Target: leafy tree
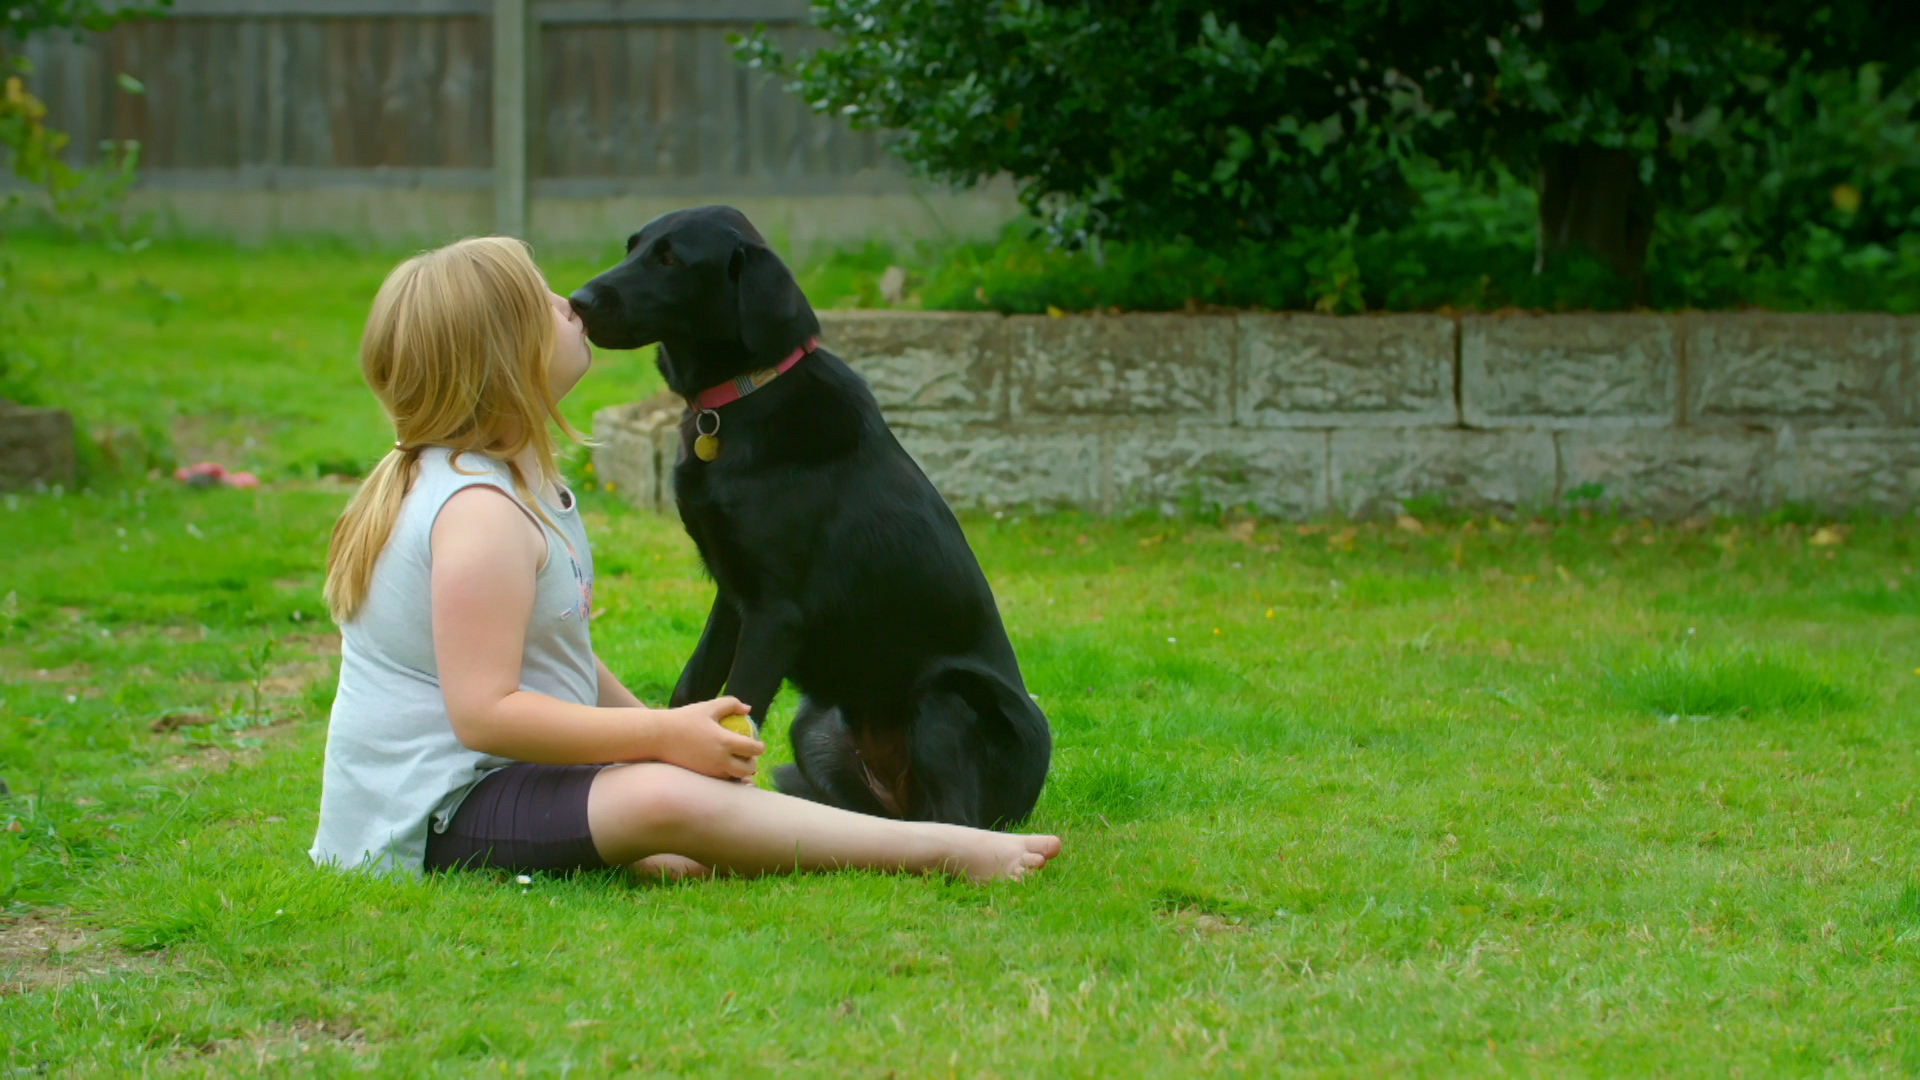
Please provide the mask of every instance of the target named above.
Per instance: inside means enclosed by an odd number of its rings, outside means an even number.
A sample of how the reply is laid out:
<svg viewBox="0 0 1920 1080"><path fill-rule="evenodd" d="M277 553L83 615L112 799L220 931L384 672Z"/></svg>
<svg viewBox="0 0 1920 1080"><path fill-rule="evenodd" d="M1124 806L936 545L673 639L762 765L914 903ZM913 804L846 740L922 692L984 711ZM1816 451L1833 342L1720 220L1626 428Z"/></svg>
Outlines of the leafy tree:
<svg viewBox="0 0 1920 1080"><path fill-rule="evenodd" d="M1758 211L1766 188L1823 186L1787 204L1776 199L1750 226L1771 232L1770 242L1820 210L1868 156L1885 161L1898 146L1881 133L1830 125L1818 137L1808 131L1842 103L1834 93L1867 67L1867 81L1908 78L1920 57L1920 43L1891 5L1871 0L1705 5L1669 0L1522 0L1459 13L1433 3L1417 25L1431 35L1423 51L1393 58L1419 73L1424 98L1450 121L1423 130L1422 150L1463 169L1478 170L1495 163L1536 180L1541 264L1581 247L1624 276L1639 275L1660 206L1688 214L1740 203ZM1884 211L1903 217L1901 188L1913 189L1918 173L1898 177L1904 184L1876 185L1869 220ZM1483 49L1446 47L1461 40L1484 43Z"/></svg>
<svg viewBox="0 0 1920 1080"><path fill-rule="evenodd" d="M1419 0L1036 0L815 0L814 17L837 41L791 61L762 33L739 43L744 61L787 73L815 109L845 114L856 126L892 130L894 151L928 176L968 184L1005 172L1061 241L1185 237L1210 245L1274 238L1305 227L1374 230L1401 221L1413 201L1403 166L1421 156L1480 177L1500 168L1533 180L1539 193L1538 248L1542 267L1581 249L1629 279L1640 276L1659 209L1697 213L1732 200L1783 207L1778 192L1796 166L1800 188L1825 186L1815 207L1795 202L1786 215L1803 217L1832 202L1852 218L1900 228L1915 186L1902 163L1893 182L1864 186L1844 152L1810 170L1784 153L1825 92L1845 90L1862 78L1893 87L1915 70L1920 38L1890 0L1763 0L1732 6L1681 0L1494 0L1481 4ZM1885 166L1902 152L1879 144L1867 156ZM1835 138L1873 143L1887 136L1856 130Z"/></svg>
<svg viewBox="0 0 1920 1080"><path fill-rule="evenodd" d="M1357 212L1368 223L1391 217L1409 201L1391 152L1392 141L1420 121L1403 111L1363 127L1352 114L1358 57L1344 47L1338 6L1310 9L1282 29L1270 0L1067 3L1020 2L948 3L938 0L832 0L814 5L815 20L839 40L789 65L763 34L741 45L748 62L787 71L816 110L844 113L855 126L890 130L895 153L933 176L969 184L1006 172L1017 179L1026 204L1053 223L1062 238L1274 236L1296 226L1341 224Z"/></svg>

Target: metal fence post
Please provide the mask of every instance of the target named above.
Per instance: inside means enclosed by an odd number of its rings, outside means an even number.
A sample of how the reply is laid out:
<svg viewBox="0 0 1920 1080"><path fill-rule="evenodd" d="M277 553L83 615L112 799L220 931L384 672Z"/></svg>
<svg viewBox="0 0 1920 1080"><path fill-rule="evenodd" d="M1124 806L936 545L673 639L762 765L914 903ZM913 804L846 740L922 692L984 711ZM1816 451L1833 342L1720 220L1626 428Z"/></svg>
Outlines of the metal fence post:
<svg viewBox="0 0 1920 1080"><path fill-rule="evenodd" d="M529 224L528 137L528 96L530 69L530 33L529 0L492 0L493 153L494 227L497 234L526 238Z"/></svg>

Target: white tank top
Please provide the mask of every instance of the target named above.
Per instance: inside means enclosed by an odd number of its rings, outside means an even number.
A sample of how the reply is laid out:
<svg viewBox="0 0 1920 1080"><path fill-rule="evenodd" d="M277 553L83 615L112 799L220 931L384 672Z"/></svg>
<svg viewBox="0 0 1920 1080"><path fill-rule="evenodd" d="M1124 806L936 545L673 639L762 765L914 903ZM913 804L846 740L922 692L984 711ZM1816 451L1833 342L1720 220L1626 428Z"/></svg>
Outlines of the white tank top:
<svg viewBox="0 0 1920 1080"><path fill-rule="evenodd" d="M459 490L478 485L495 487L520 504L507 465L477 453L460 454L456 468L445 448L428 448L419 455L417 474L375 568L368 593L356 616L344 625L339 685L329 722L318 833L310 854L316 864L421 874L429 827L440 832L476 782L512 761L466 749L454 734L438 679L432 632L430 535L442 506ZM525 639L519 688L577 704L594 705L598 698L598 678L589 629L594 575L590 548L570 492L562 491L563 507L540 505L555 527L542 525L549 552L537 575L535 604Z"/></svg>

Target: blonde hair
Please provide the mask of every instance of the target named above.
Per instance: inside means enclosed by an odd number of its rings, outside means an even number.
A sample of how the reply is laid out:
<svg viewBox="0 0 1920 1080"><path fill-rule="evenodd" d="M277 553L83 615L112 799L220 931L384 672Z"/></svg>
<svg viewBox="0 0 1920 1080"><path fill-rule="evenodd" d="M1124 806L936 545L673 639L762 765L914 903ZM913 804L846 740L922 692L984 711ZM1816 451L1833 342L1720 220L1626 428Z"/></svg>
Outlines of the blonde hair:
<svg viewBox="0 0 1920 1080"><path fill-rule="evenodd" d="M375 297L360 344L363 376L395 427L396 443L370 473L333 527L323 596L336 623L351 620L365 600L377 560L391 534L423 448L439 445L458 453L478 453L508 464L517 494L544 519L517 458L531 447L544 481L558 481L554 440L549 421L574 442L580 437L560 413L549 382L549 370L559 345L546 283L524 243L507 237L470 238L411 258L390 273Z"/></svg>

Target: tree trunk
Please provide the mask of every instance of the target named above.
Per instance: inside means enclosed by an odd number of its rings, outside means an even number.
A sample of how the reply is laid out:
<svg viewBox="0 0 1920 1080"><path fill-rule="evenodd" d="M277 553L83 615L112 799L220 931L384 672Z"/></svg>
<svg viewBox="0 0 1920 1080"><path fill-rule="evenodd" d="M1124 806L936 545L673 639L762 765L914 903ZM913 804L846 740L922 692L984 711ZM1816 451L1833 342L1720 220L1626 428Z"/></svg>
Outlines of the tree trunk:
<svg viewBox="0 0 1920 1080"><path fill-rule="evenodd" d="M1584 250L1629 283L1637 303L1643 297L1645 262L1654 219L1654 198L1639 179L1639 162L1630 151L1583 144L1550 150L1540 169L1536 273L1542 272L1576 249Z"/></svg>

